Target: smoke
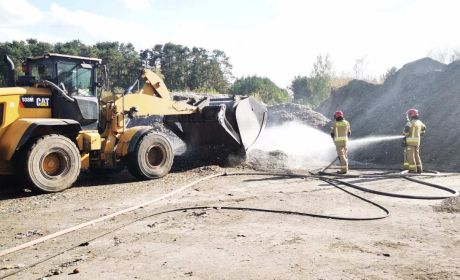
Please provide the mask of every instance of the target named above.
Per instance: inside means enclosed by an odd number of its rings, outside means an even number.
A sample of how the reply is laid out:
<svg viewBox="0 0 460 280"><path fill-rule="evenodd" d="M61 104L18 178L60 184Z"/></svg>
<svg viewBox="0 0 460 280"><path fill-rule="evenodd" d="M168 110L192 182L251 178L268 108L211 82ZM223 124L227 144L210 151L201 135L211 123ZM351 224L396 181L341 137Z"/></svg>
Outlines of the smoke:
<svg viewBox="0 0 460 280"><path fill-rule="evenodd" d="M263 132L258 140L252 148L254 150L261 150L266 152L281 151L287 155L287 159L285 163L289 168L296 169L307 169L319 167L329 164L337 155L334 143L330 135L310 126L296 122L288 122L281 125L266 128ZM403 136L372 136L358 139L350 140L349 145L349 150L353 152L369 145L381 142L402 139Z"/></svg>

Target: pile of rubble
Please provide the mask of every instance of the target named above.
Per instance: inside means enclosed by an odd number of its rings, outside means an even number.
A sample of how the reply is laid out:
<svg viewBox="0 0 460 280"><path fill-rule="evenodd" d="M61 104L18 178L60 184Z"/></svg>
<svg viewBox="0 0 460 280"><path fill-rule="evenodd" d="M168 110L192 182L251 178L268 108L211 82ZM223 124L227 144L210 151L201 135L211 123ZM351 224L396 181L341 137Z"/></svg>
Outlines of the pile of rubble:
<svg viewBox="0 0 460 280"><path fill-rule="evenodd" d="M267 126L281 125L286 122L290 122L293 121L308 125L322 130L327 130L330 120L320 113L316 112L308 106L294 103L287 103L270 106L268 108L268 119Z"/></svg>

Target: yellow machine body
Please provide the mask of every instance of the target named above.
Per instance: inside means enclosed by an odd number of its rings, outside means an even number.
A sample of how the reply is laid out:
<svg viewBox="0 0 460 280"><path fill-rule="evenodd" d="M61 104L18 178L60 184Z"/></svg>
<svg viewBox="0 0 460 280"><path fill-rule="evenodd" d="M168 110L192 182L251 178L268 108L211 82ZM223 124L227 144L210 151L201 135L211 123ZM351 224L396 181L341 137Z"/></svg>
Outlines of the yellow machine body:
<svg viewBox="0 0 460 280"><path fill-rule="evenodd" d="M11 61L9 84L28 84L24 86L0 88L0 175L20 174L25 169L29 180L39 190L47 192L60 191L71 186L79 175L79 168L97 170L116 169L126 166L133 175L141 179L157 178L169 173L174 155L170 142L163 136L152 134L152 126L139 126L127 128L126 120L135 116L156 116L171 117L168 121L170 129L187 143L200 138L215 138L219 144L246 148L255 141L266 123L266 108L249 98L245 99L227 100L225 104L220 101L215 104L205 98L194 104L190 100L174 101L162 79L148 69L143 70L141 77L145 85L138 93L115 94L95 100L97 83L96 70L101 61L97 59L53 54L47 54L42 57L28 58L26 67L38 67L38 72L54 74L54 81L70 77L79 81L67 87L62 83L58 85L52 81L52 76L42 76L36 81L33 69L17 82L11 79L14 67ZM80 85L79 77L92 72L89 86L73 88ZM75 67L67 72L59 72L60 62ZM56 181L66 174L69 169L69 180L62 186ZM125 160L135 162L137 167L133 169ZM55 117L76 111L74 115L68 114L69 118ZM243 137L249 130L253 131L251 138ZM44 69L54 61L55 68ZM178 123L183 125L183 132L176 127ZM257 118L247 118L256 111ZM37 179L33 175L39 173L43 176ZM35 152L40 154L34 159ZM89 128L88 124L96 126ZM202 109L208 110L203 114ZM47 146L53 147L48 151Z"/></svg>
<svg viewBox="0 0 460 280"><path fill-rule="evenodd" d="M13 174L12 164L10 161L21 138L27 129L33 122L33 118L51 118L51 109L48 103L50 99L51 93L49 89L45 89L30 87L23 88L21 87L9 87L5 88L0 88L0 174ZM22 97L25 101L30 100L30 96L34 96L35 108L33 109L25 107L21 99Z"/></svg>
<svg viewBox="0 0 460 280"><path fill-rule="evenodd" d="M180 102L171 100L169 92L161 79L149 70L145 70L143 76L145 80L145 87L138 93L121 96L114 95L101 101L102 117L107 124L102 134L95 130L80 130L74 140L81 153L81 163L82 169L89 169L92 163L97 167L114 168L119 160L128 154L131 141L135 135L151 129L151 127L135 127L129 129L125 127L126 111L133 107L138 115L158 115L191 114L196 112L196 107ZM28 139L24 139L30 129L38 125L47 126L46 134L58 133L59 131L54 131L55 123L58 119L53 119L51 105L52 92L49 88L26 87L8 87L0 89L0 175L14 174L14 165L12 161L14 156ZM92 151L101 151L98 158L91 159L90 155ZM66 120L62 120L64 125Z"/></svg>

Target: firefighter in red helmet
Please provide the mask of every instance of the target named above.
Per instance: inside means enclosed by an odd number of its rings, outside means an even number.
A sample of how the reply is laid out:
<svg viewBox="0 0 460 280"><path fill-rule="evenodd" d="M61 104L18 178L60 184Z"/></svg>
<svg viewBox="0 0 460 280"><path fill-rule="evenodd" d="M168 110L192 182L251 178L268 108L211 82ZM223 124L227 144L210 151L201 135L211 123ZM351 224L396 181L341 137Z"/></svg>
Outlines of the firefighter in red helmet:
<svg viewBox="0 0 460 280"><path fill-rule="evenodd" d="M331 137L333 138L336 149L340 162L341 169L338 173L342 174L346 174L348 171L348 161L347 148L348 138L351 134L351 130L349 122L344 119L344 113L341 111L336 111L334 114L334 118L335 120L332 127L331 132Z"/></svg>
<svg viewBox="0 0 460 280"><path fill-rule="evenodd" d="M422 163L420 157L420 151L421 135L425 134L426 128L425 124L419 120L419 113L417 109L409 109L406 113L407 118L408 122L405 127L403 133L405 137L405 161L407 160L409 172L414 173L423 173Z"/></svg>

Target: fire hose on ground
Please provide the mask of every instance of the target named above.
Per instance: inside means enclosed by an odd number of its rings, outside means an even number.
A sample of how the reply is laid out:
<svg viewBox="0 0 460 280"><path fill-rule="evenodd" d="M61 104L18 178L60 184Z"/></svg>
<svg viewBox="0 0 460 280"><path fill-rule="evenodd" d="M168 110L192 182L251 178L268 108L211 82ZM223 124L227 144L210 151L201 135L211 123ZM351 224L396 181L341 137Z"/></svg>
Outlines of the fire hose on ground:
<svg viewBox="0 0 460 280"><path fill-rule="evenodd" d="M427 196L411 195L392 193L380 191L375 190L367 188L350 183L343 180L333 179L329 179L331 180L344 185L361 191L370 193L380 195L399 198L412 199L434 200L445 199L458 196L459 192L453 189L437 184L427 182L413 178L422 176L425 177L441 177L442 175L437 171L427 170L428 174L414 174L402 172L398 174L376 173L372 174L358 175L352 175L331 173L325 171L328 169L336 162L338 158L336 158L327 167L322 169L317 173L310 173L314 176L330 176L343 178L347 179L354 178L386 179L391 179L400 178L419 184L424 185L444 191L450 193L450 195L440 196Z"/></svg>
<svg viewBox="0 0 460 280"><path fill-rule="evenodd" d="M169 213L199 210L214 209L230 211L245 211L265 213L285 215L292 215L335 220L356 221L369 221L383 219L390 215L389 210L377 203L351 192L340 186L341 185L359 190L365 192L374 194L400 198L433 200L459 196L458 191L437 184L421 181L405 174L392 174L384 173L360 175L342 175L326 172L337 160L336 158L331 164L319 171L311 171L307 174L285 173L278 172L222 173L207 176L199 179L176 190L144 203L74 226L20 245L4 250L0 251L0 257L22 250L57 237L112 218L146 206L167 198L184 191L204 181L223 176L273 176L289 178L304 178L308 177L317 179L327 183L342 191L383 211L383 215L372 217L347 217L326 215L289 210L282 210L246 207L214 205L198 206L172 209L143 216L130 222L66 249L53 255L0 277L2 279L12 276L20 272L38 265L79 247L89 245L90 242L122 229L137 222L153 217ZM369 178L378 179L401 178L417 183L445 191L451 194L447 196L427 196L407 195L378 191L362 187L343 180L352 178Z"/></svg>

